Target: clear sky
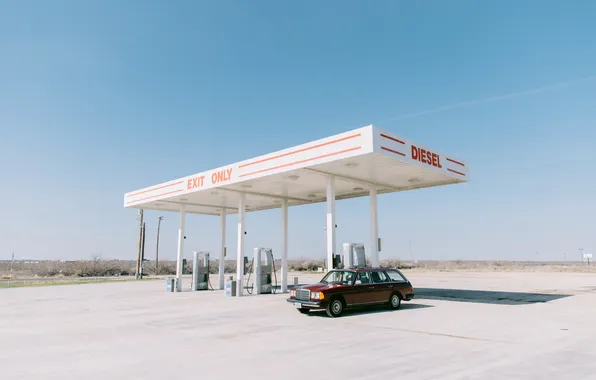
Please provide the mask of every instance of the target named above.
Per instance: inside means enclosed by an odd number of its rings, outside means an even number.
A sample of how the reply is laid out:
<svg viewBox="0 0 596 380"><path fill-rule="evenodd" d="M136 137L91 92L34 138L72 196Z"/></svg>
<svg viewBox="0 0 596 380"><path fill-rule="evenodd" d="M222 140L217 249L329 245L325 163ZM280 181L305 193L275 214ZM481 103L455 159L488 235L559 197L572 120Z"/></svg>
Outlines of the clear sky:
<svg viewBox="0 0 596 380"><path fill-rule="evenodd" d="M579 248L596 251L596 1L462 1L182 1L54 1L0 0L0 259L7 259L14 250L18 258L136 258L137 212L122 208L125 192L371 124L461 157L470 164L472 183L379 196L380 236L384 238L382 257L409 257L408 242L412 241L414 259L564 259L579 259ZM325 257L325 204L290 209L290 257ZM338 244L349 241L368 243L368 200L364 198L337 203ZM268 246L280 253L280 210L247 214L247 255L255 245ZM192 215L188 217L186 255L196 249L217 251L218 218ZM175 258L177 216L165 213L160 251L165 258ZM147 256L153 258L157 212L147 212ZM227 245L235 252L235 216L229 216Z"/></svg>

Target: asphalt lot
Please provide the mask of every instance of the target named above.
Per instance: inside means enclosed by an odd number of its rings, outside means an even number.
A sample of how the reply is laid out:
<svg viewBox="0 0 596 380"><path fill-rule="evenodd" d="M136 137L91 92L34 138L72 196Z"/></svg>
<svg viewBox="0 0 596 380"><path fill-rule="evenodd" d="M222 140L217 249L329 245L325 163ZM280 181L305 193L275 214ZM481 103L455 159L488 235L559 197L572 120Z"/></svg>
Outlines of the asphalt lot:
<svg viewBox="0 0 596 380"><path fill-rule="evenodd" d="M406 377L410 379L498 379L509 378L596 379L596 276L592 274L556 273L406 273L417 288L419 297L396 311L379 310L349 313L337 319L326 318L323 314L301 315L279 294L226 299L221 291L165 293L165 281L89 284L0 290L0 377L4 379L157 379L178 378L223 379L229 378L258 379L372 379ZM310 282L321 276L300 276L300 283Z"/></svg>

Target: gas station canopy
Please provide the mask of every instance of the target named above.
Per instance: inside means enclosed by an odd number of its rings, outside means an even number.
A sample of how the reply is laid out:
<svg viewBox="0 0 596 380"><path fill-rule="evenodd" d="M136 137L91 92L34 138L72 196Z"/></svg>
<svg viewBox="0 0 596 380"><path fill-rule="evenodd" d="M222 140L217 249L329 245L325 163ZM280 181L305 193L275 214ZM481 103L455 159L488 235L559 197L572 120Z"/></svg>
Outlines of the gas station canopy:
<svg viewBox="0 0 596 380"><path fill-rule="evenodd" d="M237 213L241 196L245 198L245 211L249 212L282 207L282 203L293 206L327 201L328 179L334 177L335 199L344 199L369 195L372 189L381 194L465 182L469 179L467 165L463 160L382 130L371 125L333 136L207 171L126 193L124 197L124 207L179 212L183 204L186 213L216 215Z"/></svg>
<svg viewBox="0 0 596 380"><path fill-rule="evenodd" d="M381 130L372 125L287 149L128 193L124 197L124 207L178 212L180 217L178 235L176 291L181 291L186 213L217 215L220 219L219 289L224 289L224 262L226 254L226 215L238 213L238 227L236 261L237 296L242 296L244 289L243 280L246 260L244 242L246 212L277 208L281 208L282 239L281 260L282 283L280 291L287 292L288 264L288 207L312 203L327 202L327 252L326 265L328 270L334 269L337 261L336 246L335 201L339 199L368 196L370 200L370 237L369 248L371 265L378 266L379 260L377 201L378 194L465 182L468 174L467 166L462 160ZM256 247L255 252L260 252L261 248Z"/></svg>

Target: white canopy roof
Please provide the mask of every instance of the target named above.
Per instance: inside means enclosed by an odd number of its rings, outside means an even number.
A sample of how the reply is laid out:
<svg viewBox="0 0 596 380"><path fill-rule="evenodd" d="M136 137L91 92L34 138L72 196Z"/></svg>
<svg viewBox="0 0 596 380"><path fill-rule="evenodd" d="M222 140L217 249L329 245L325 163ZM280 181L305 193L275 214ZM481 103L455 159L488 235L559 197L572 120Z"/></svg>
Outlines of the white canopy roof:
<svg viewBox="0 0 596 380"><path fill-rule="evenodd" d="M369 125L365 127L229 165L126 193L124 197L124 207L178 212L181 204L185 204L187 213L219 215L224 207L227 214L237 213L240 193L246 193L246 212L280 207L283 199L287 199L290 206L326 201L327 178L331 175L335 176L336 200L368 195L371 188L376 187L379 194L465 182L468 180L468 165L462 160Z"/></svg>

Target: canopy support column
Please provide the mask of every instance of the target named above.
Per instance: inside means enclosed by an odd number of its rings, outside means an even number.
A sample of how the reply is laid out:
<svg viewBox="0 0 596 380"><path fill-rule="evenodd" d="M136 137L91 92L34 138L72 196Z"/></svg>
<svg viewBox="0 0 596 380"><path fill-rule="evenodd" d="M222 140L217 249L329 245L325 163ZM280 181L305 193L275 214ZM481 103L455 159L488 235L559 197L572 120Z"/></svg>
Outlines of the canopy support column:
<svg viewBox="0 0 596 380"><path fill-rule="evenodd" d="M244 246L245 224L245 215L246 195L242 192L240 196L238 212L238 225L237 252L237 272L236 279L237 283L236 296L239 297L243 295L244 287Z"/></svg>
<svg viewBox="0 0 596 380"><path fill-rule="evenodd" d="M281 293L286 293L288 286L288 248L288 200L284 198L282 205L282 264L281 271L282 275L281 284Z"/></svg>
<svg viewBox="0 0 596 380"><path fill-rule="evenodd" d="M220 215L220 246L219 269L218 280L219 284L219 289L222 290L224 289L224 280L225 264L226 242L226 209L222 208Z"/></svg>
<svg viewBox="0 0 596 380"><path fill-rule="evenodd" d="M335 251L336 246L335 209L335 199L336 195L335 190L335 179L333 175L328 177L326 197L327 199L327 218L326 222L327 246L327 271L331 271L333 268L333 262Z"/></svg>
<svg viewBox="0 0 596 380"><path fill-rule="evenodd" d="M373 267L379 267L379 255L378 236L379 238L378 229L378 207L377 198L378 196L376 187L372 187L370 190L369 200L370 200L370 250L371 263Z"/></svg>
<svg viewBox="0 0 596 380"><path fill-rule="evenodd" d="M180 207L179 220L178 243L177 252L176 287L176 291L181 293L182 289L183 260L183 254L185 234L185 211L186 207L183 203Z"/></svg>

